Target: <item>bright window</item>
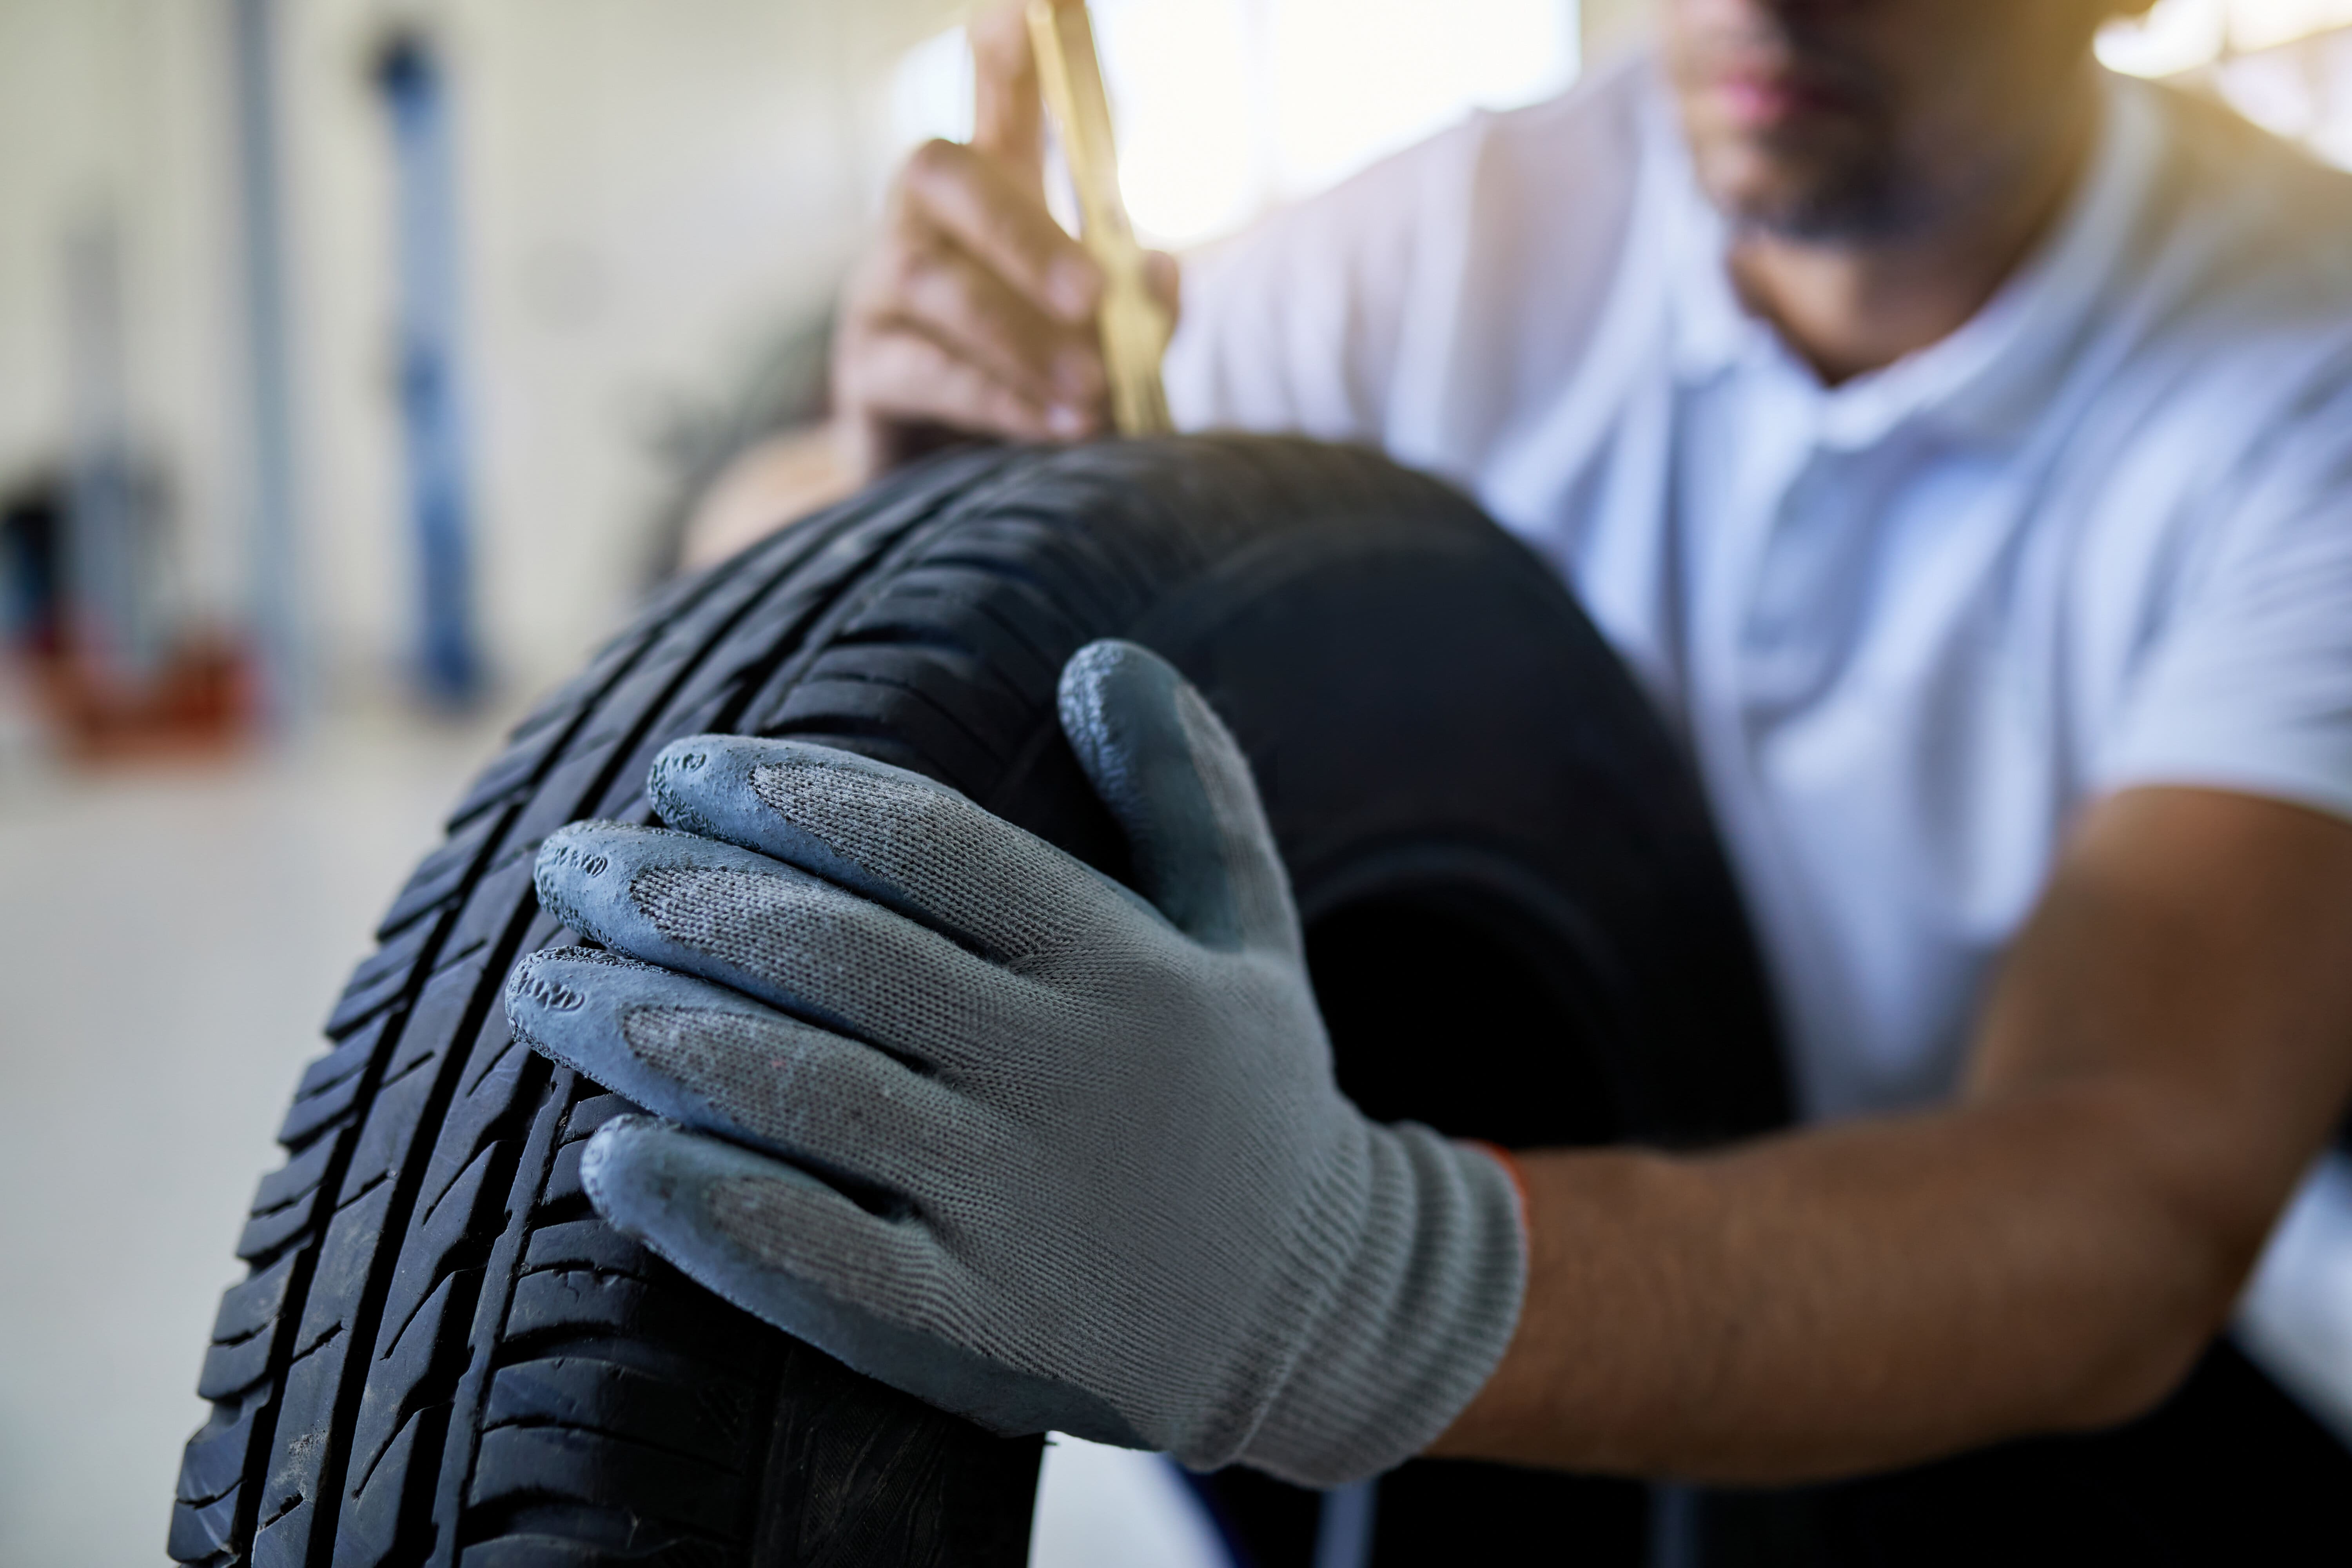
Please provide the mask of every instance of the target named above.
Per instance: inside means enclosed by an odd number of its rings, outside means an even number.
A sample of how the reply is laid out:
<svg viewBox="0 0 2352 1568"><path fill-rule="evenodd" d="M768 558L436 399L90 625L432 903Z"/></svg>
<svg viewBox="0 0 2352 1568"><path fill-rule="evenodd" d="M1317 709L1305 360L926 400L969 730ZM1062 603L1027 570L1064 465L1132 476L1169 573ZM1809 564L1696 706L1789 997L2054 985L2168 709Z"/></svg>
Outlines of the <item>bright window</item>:
<svg viewBox="0 0 2352 1568"><path fill-rule="evenodd" d="M2144 19L2113 24L2102 33L2098 49L2103 61L2117 69L2146 76L2179 78L2213 91L2251 120L2283 136L2300 141L2323 158L2352 169L2352 0L2159 0Z"/></svg>
<svg viewBox="0 0 2352 1568"><path fill-rule="evenodd" d="M2147 76L2172 75L2212 64L2225 57L2271 48L2337 27L2352 26L2352 0L2159 0L2144 18L2111 24L2102 34L2099 49L2102 59L2116 69Z"/></svg>
<svg viewBox="0 0 2352 1568"><path fill-rule="evenodd" d="M1151 244L1190 246L1239 227L1271 205L1325 186L1478 108L1509 108L1563 90L1578 70L1578 0L1095 0L1092 9L1119 135L1122 184L1136 226ZM892 87L894 132L903 142L968 133L971 113L969 68L960 29L929 40L904 57Z"/></svg>

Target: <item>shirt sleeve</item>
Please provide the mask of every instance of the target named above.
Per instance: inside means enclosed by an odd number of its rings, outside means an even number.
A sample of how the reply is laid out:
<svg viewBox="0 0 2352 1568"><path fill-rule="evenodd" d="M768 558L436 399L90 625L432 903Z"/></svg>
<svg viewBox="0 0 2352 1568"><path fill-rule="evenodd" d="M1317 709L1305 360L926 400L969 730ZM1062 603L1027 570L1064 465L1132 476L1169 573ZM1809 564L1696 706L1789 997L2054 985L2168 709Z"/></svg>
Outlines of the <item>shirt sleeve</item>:
<svg viewBox="0 0 2352 1568"><path fill-rule="evenodd" d="M2326 395L2310 400L2272 448L2273 456L2190 563L2175 612L2150 655L2094 781L2104 792L2144 784L2219 787L2282 799L2352 819L2352 374Z"/></svg>

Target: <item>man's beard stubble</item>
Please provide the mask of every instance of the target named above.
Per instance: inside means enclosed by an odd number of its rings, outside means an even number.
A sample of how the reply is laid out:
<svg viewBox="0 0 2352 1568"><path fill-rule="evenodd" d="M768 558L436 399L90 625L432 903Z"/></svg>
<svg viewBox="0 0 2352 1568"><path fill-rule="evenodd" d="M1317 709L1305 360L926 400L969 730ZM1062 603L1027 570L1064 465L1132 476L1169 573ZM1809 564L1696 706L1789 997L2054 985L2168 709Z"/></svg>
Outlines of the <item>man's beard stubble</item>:
<svg viewBox="0 0 2352 1568"><path fill-rule="evenodd" d="M1701 184L1734 229L1805 245L1880 243L1897 240L1927 226L1932 204L1922 199L1914 181L1906 180L1890 147L1877 140L1845 158L1802 168L1794 179L1785 177L1748 193L1723 189L1708 180L1704 154L1699 158Z"/></svg>

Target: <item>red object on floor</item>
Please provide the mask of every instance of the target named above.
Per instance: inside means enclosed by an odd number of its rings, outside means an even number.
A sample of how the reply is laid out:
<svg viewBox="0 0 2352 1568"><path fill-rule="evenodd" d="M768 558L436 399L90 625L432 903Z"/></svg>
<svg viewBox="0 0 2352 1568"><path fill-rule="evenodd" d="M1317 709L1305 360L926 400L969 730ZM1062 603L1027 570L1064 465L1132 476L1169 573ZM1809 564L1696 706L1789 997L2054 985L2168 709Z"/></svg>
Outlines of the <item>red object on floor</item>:
<svg viewBox="0 0 2352 1568"><path fill-rule="evenodd" d="M251 736L258 709L254 664L245 649L221 637L190 638L150 673L135 679L105 670L65 649L37 661L33 683L64 755L75 762L98 764L211 756L231 752Z"/></svg>

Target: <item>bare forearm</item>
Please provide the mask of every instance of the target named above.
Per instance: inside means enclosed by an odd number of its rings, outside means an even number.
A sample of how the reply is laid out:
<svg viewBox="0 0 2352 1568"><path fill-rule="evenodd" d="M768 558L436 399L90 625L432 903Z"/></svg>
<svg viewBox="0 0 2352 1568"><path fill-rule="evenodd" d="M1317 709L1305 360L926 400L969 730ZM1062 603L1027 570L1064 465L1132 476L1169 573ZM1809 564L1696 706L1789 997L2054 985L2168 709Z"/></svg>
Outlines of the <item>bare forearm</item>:
<svg viewBox="0 0 2352 1568"><path fill-rule="evenodd" d="M1800 1132L1709 1158L1677 1159L1633 1152L1528 1155L1530 1279L1515 1342L1488 1385L1441 1442L1440 1451L1561 1467L1765 1483L1884 1468L2014 1436L2096 1426L2127 1417L2162 1396L2221 1322L2280 1206L2343 1112L2352 1064L2352 827L2297 807L2217 792L2148 788L2115 796L2086 814L2030 926L2011 950L1986 1006L1963 1103L1940 1113Z"/></svg>
<svg viewBox="0 0 2352 1568"><path fill-rule="evenodd" d="M1754 1483L1799 1480L1897 1465L2021 1432L2096 1425L2126 1416L2163 1393L2225 1310L2245 1260L2217 1249L2192 1218L2148 1197L2159 1185L2105 1163L2131 1131L2099 1126L2134 1114L2088 1086L1999 1105L1798 1134L1719 1156L1688 1160L1632 1152L1555 1152L1525 1157L1533 1235L1530 1288L1517 1340L1491 1384L1442 1442L1439 1451L1551 1466Z"/></svg>

